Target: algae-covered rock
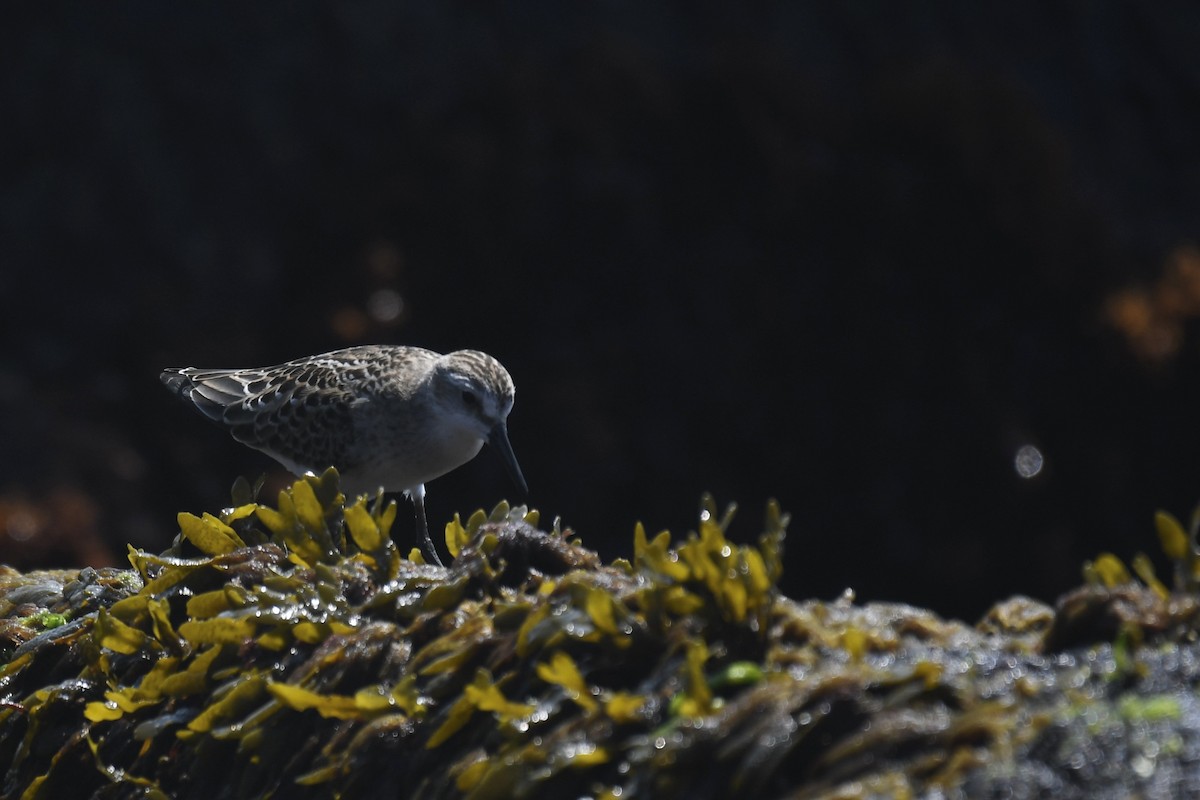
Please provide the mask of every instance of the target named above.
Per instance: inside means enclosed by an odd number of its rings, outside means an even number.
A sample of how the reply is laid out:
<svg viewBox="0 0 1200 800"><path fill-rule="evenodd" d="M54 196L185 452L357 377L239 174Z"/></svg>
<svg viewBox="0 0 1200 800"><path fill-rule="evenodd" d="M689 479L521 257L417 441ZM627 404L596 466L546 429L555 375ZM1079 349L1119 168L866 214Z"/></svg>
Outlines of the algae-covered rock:
<svg viewBox="0 0 1200 800"><path fill-rule="evenodd" d="M397 506L363 499L347 504L332 472L298 481L271 506L258 503L244 482L235 487L235 506L218 515L179 515L180 537L163 555L130 550L131 570L0 574L0 762L3 797L341 798L680 797L1172 797L1200 784L1200 705L1193 693L1200 662L1191 631L1194 605L1186 591L1169 592L1138 565L1139 583L1109 564L1090 565L1092 582L1054 609L1021 597L1000 604L975 628L904 605L793 601L777 593L786 518L772 504L755 545L737 545L727 537L732 516L705 499L697 531L679 539L635 531L631 559L604 564L568 532L540 530L537 513L502 505L445 528L450 567L427 566L416 551L402 557L389 536Z"/></svg>

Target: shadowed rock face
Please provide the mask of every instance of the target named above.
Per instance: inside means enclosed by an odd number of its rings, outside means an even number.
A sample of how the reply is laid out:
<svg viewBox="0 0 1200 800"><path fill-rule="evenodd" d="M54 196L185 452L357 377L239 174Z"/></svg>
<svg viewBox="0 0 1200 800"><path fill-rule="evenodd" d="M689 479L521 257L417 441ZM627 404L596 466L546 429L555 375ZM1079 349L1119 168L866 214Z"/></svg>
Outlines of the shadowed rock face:
<svg viewBox="0 0 1200 800"><path fill-rule="evenodd" d="M1123 566L1088 567L1097 580L1064 599L1058 610L1020 597L998 604L975 628L908 605L789 600L777 591L786 517L771 505L756 546L728 540L730 521L707 498L698 531L682 537L635 535L632 558L605 564L568 532L540 530L538 513L502 506L445 527L450 567L427 566L416 551L404 559L390 537L395 504L345 503L333 471L298 481L274 505L260 504L240 482L231 508L219 516L179 514L180 534L166 554L131 551L132 570L1 573L0 763L5 794L19 795L33 785L79 797L139 796L149 787L178 798L305 797L613 796L696 797L973 796L1174 797L1200 777L1200 703L1191 689L1200 675L1200 651L1191 637L1197 605L1189 594L1128 581L1109 586Z"/></svg>

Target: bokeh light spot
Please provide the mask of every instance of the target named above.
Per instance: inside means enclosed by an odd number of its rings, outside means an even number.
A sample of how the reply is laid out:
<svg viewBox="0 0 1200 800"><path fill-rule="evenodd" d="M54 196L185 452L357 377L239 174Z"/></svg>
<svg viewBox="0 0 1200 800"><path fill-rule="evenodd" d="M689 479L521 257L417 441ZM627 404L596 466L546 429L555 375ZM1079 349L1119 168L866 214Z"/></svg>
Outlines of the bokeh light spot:
<svg viewBox="0 0 1200 800"><path fill-rule="evenodd" d="M1030 444L1019 447L1014 460L1014 466L1017 472L1022 478L1030 479L1036 476L1042 471L1044 464L1044 456L1038 448Z"/></svg>

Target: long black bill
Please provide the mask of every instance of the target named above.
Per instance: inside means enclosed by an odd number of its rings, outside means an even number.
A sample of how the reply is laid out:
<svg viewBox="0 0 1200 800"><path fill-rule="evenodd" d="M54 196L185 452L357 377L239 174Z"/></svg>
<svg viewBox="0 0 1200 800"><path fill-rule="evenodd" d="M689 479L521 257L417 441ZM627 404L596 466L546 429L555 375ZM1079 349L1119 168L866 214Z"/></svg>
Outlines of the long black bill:
<svg viewBox="0 0 1200 800"><path fill-rule="evenodd" d="M511 478L523 494L528 494L528 487L524 478L509 440L505 422L501 421L490 431L487 442L498 451Z"/></svg>

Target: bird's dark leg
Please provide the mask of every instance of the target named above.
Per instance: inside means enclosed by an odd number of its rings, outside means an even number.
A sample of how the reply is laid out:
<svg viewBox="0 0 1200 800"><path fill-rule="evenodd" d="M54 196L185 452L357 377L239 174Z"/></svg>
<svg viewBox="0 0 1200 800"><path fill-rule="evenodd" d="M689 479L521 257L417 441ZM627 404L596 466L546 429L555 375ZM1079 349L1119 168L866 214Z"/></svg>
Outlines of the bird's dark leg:
<svg viewBox="0 0 1200 800"><path fill-rule="evenodd" d="M430 535L428 527L424 502L424 484L419 484L415 489L408 491L414 505L417 527L425 554L431 559L431 563L440 566L444 566L437 552Z"/></svg>

